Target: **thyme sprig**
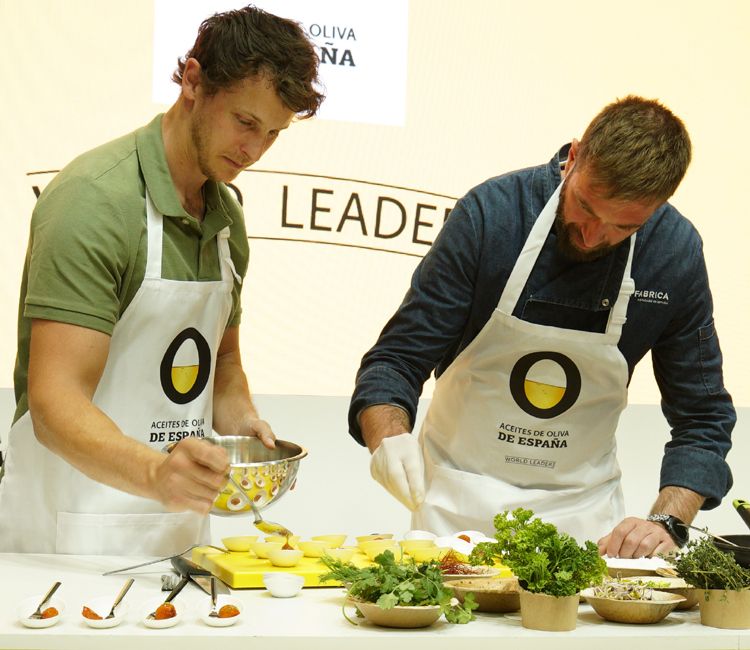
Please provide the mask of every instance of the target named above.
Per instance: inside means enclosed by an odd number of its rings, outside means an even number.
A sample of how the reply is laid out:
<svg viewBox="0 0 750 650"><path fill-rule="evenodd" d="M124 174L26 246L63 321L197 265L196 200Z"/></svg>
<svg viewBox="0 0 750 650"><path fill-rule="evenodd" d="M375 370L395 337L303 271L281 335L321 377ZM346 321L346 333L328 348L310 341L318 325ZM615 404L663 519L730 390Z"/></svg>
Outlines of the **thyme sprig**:
<svg viewBox="0 0 750 650"><path fill-rule="evenodd" d="M696 588L709 589L740 590L750 588L750 570L744 568L739 565L731 553L725 553L717 548L708 536L688 542L684 550L680 552L672 559L677 575Z"/></svg>

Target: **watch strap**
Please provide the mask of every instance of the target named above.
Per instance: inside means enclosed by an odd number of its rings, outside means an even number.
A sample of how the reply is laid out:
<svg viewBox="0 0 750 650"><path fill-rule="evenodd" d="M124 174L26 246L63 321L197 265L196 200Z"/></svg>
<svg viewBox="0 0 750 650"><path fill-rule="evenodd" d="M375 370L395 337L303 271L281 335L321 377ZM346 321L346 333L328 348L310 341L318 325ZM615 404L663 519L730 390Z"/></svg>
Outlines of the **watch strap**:
<svg viewBox="0 0 750 650"><path fill-rule="evenodd" d="M646 520L662 524L674 541L679 547L683 547L689 539L688 528L680 519L672 515L661 513L657 513L648 516Z"/></svg>

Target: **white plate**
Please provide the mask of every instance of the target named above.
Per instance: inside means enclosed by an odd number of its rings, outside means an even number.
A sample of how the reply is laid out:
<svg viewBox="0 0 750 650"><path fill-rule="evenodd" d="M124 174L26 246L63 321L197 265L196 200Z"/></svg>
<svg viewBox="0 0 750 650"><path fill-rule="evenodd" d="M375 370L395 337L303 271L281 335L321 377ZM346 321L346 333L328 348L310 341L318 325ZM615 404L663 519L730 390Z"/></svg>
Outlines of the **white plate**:
<svg viewBox="0 0 750 650"><path fill-rule="evenodd" d="M663 569L672 567L672 565L661 558L657 557L648 558L644 557L640 558L615 558L604 556L603 558L609 570L615 573L621 571L622 578L639 573L644 574L651 573L655 573L657 569Z"/></svg>
<svg viewBox="0 0 750 650"><path fill-rule="evenodd" d="M176 599L172 601L176 611L176 616L166 619L149 619L148 616L151 612L154 612L159 605L163 604L167 594L165 593L163 598L154 598L148 601L142 611L141 618L146 627L154 629L160 629L172 627L178 623L182 617L183 613L184 605Z"/></svg>
<svg viewBox="0 0 750 650"><path fill-rule="evenodd" d="M17 609L17 615L18 619L25 627L32 628L46 628L55 625L62 617L65 610L65 603L60 599L53 596L44 608L53 607L58 610L58 615L47 619L32 619L28 617L35 611L45 594L38 594L29 597L22 600Z"/></svg>
<svg viewBox="0 0 750 650"><path fill-rule="evenodd" d="M208 616L211 610L210 599L198 610L200 618L205 624L214 627L227 627L233 625L238 622L242 617L243 608L239 600L229 595L219 595L217 598L217 611L226 605L232 605L236 607L240 613L234 617L222 618Z"/></svg>
<svg viewBox="0 0 750 650"><path fill-rule="evenodd" d="M99 619L91 619L84 617L81 611L81 618L85 624L92 628L99 629L106 629L114 627L120 624L124 619L127 613L127 604L121 602L115 610L113 618L106 618L114 602L115 596L99 596L86 601L82 606L82 611L84 605L103 618Z"/></svg>

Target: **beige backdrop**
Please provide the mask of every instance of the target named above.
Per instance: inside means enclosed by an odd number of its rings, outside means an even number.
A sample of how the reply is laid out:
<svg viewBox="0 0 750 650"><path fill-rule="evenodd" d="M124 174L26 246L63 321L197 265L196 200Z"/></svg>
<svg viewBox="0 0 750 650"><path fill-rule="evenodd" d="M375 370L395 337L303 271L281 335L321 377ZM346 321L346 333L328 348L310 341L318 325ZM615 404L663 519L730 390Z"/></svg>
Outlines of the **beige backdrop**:
<svg viewBox="0 0 750 650"><path fill-rule="evenodd" d="M422 211L419 239L433 239L446 207L477 183L501 172L547 161L561 144L580 135L591 117L607 102L631 92L661 99L686 121L694 143L694 161L673 202L697 225L703 235L725 361L725 380L738 405L750 406L750 372L746 326L749 310L747 243L750 239L744 182L745 157L750 147L746 118L750 112L750 1L631 0L625 3L584 0L521 2L514 0L410 0L409 7L406 110L405 127L319 120L295 124L257 166L276 173L244 173L238 182L246 199L250 235L266 236L278 226L280 194L286 184L291 218L308 226L295 237L324 243L254 239L249 279L244 290L243 358L257 393L349 395L359 360L401 299L411 273L427 245L412 242L418 204L432 206ZM12 384L18 287L36 185L43 187L52 175L28 173L59 169L78 153L140 126L165 107L151 102L153 8L151 0L0 0L0 176L3 271L0 281L0 386ZM395 197L406 207L408 226L388 251L369 250L378 196ZM632 380L631 403L658 403L659 396L645 360ZM359 195L368 238L350 220L340 234L334 231L354 192ZM310 196L317 187L329 211L318 214L332 232L310 231ZM389 46L388 29L382 30L382 49Z"/></svg>

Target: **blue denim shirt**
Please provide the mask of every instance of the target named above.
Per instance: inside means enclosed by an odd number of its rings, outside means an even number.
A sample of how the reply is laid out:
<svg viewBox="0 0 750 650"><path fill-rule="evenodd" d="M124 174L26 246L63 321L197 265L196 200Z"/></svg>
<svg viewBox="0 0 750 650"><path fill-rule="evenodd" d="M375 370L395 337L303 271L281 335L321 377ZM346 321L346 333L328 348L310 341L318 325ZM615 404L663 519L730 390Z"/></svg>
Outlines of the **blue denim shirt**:
<svg viewBox="0 0 750 650"><path fill-rule="evenodd" d="M363 445L357 414L373 404L394 404L406 409L413 423L423 385L433 371L438 377L487 324L534 222L561 179L561 165L567 157L567 144L545 165L494 177L474 188L457 203L427 255L416 268L404 300L360 365L349 412L350 434ZM730 396L723 385L721 353L712 315L713 309L700 236L691 223L667 202L658 209L637 234L632 269L636 290L629 303L626 321L618 346L627 361L630 377L636 365L650 349L662 401L662 410L671 428L662 463L660 486L681 486L706 496L705 509L716 507L733 483L725 458L731 446L731 434L736 418ZM585 263L570 261L557 251L554 227L550 232L513 315L537 324L602 333L620 287L628 253L628 239L603 258Z"/></svg>

